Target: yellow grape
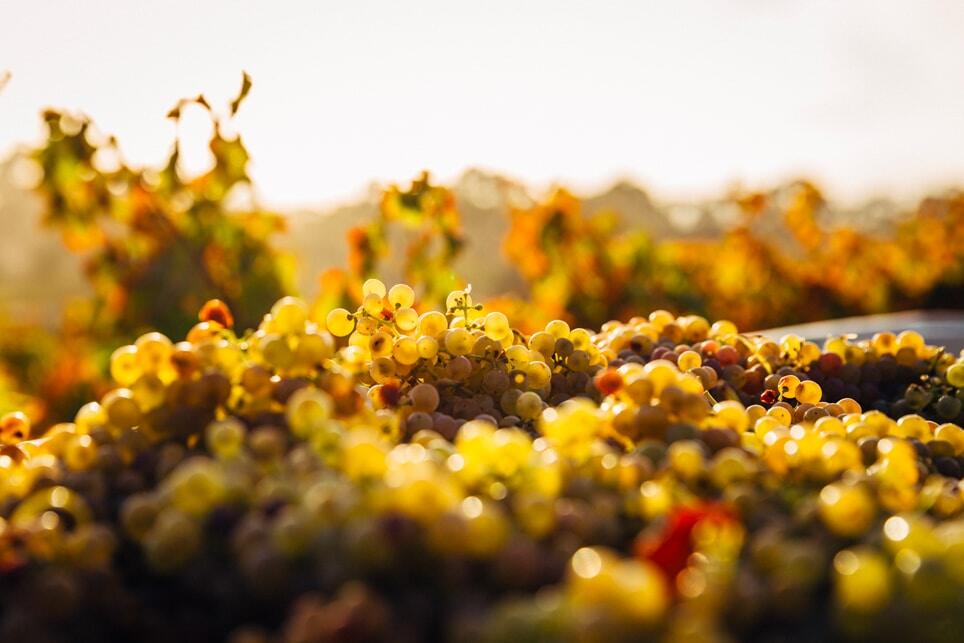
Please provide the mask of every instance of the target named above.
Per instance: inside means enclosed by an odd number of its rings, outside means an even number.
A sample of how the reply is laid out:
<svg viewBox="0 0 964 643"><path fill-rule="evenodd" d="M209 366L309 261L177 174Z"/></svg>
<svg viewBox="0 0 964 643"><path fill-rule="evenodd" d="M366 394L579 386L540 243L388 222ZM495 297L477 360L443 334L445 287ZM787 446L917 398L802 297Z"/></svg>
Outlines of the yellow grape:
<svg viewBox="0 0 964 643"><path fill-rule="evenodd" d="M423 336L436 337L436 338L448 329L449 325L445 315L437 311L430 311L422 314L419 318L418 329L418 333Z"/></svg>
<svg viewBox="0 0 964 643"><path fill-rule="evenodd" d="M418 315L414 309L406 307L396 309L394 316L395 323L399 330L407 333L415 330L419 323Z"/></svg>
<svg viewBox="0 0 964 643"><path fill-rule="evenodd" d="M331 334L337 337L346 337L355 329L355 323L353 315L348 311L342 308L335 308L326 315L326 327Z"/></svg>
<svg viewBox="0 0 964 643"><path fill-rule="evenodd" d="M409 308L413 306L415 302L415 292L411 287L405 284L397 284L388 291L388 299L389 303L392 308Z"/></svg>
<svg viewBox="0 0 964 643"><path fill-rule="evenodd" d="M362 286L362 295L365 297L370 294L375 294L380 298L385 296L387 292L385 284L379 280L374 278L366 280Z"/></svg>

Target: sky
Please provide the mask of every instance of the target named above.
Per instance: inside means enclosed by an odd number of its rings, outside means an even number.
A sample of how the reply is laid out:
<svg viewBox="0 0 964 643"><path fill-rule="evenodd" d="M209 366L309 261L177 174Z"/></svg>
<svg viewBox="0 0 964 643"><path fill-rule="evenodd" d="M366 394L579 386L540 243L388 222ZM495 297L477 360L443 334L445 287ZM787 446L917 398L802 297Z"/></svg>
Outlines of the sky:
<svg viewBox="0 0 964 643"><path fill-rule="evenodd" d="M637 181L659 198L704 198L735 184L758 188L804 175L819 182L833 199L856 201L879 194L907 199L964 182L964 1L707 0L580 2L553 0L402 2L168 0L164 2L7 0L0 2L0 70L12 73L0 96L0 157L43 136L38 112L49 105L81 111L118 139L129 162L158 164L169 150L175 131L165 114L178 98L201 93L222 107L238 89L242 69L250 72L255 85L235 124L252 154L252 172L261 200L278 208L316 207L352 199L373 182L405 182L424 169L449 182L470 166L501 173L541 190L557 181L588 192L622 178ZM205 120L195 111L180 126L188 170L204 168Z"/></svg>

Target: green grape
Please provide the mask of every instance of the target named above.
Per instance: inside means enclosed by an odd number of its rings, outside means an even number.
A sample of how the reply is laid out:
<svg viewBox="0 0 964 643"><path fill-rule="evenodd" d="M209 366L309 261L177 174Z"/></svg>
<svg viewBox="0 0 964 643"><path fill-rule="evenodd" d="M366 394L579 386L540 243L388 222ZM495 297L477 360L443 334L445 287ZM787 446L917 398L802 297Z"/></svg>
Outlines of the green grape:
<svg viewBox="0 0 964 643"><path fill-rule="evenodd" d="M368 348L374 358L383 357L391 355L393 347L393 338L386 332L380 331L372 334L368 342Z"/></svg>
<svg viewBox="0 0 964 643"><path fill-rule="evenodd" d="M704 465L704 455L700 444L694 440L680 440L670 444L667 453L667 458L672 470L685 479L695 479L702 472Z"/></svg>
<svg viewBox="0 0 964 643"><path fill-rule="evenodd" d="M795 375L786 375L781 377L778 384L778 392L783 398L790 399L794 399L802 381Z"/></svg>
<svg viewBox="0 0 964 643"><path fill-rule="evenodd" d="M286 414L289 425L293 434L299 437L306 437L323 427L332 415L334 404L330 395L313 387L305 387L295 392L288 401Z"/></svg>
<svg viewBox="0 0 964 643"><path fill-rule="evenodd" d="M170 339L158 332L149 332L139 337L134 344L137 350L137 356L140 367L144 372L157 372L168 365L173 351L173 345Z"/></svg>
<svg viewBox="0 0 964 643"><path fill-rule="evenodd" d="M422 314L419 318L418 331L419 335L437 338L448 329L449 324L444 314L437 311L430 311Z"/></svg>
<svg viewBox="0 0 964 643"><path fill-rule="evenodd" d="M308 366L320 366L324 360L329 359L334 356L335 347L334 340L330 334L326 332L309 332L299 337L295 351L295 360L300 364Z"/></svg>
<svg viewBox="0 0 964 643"><path fill-rule="evenodd" d="M570 330L569 324L561 320L552 320L545 326L545 331L558 339L561 338L569 338Z"/></svg>
<svg viewBox="0 0 964 643"><path fill-rule="evenodd" d="M289 296L281 299L275 303L271 310L271 315L275 325L276 332L287 334L298 333L303 332L308 318L308 307L306 303L299 298Z"/></svg>
<svg viewBox="0 0 964 643"><path fill-rule="evenodd" d="M68 468L74 471L85 471L91 468L96 459L98 451L97 445L89 435L75 435L70 437L65 443L63 447L62 456L64 462Z"/></svg>
<svg viewBox="0 0 964 643"><path fill-rule="evenodd" d="M273 367L282 369L290 367L294 363L295 355L286 337L275 334L265 334L258 342L258 349L267 364Z"/></svg>
<svg viewBox="0 0 964 643"><path fill-rule="evenodd" d="M570 370L578 372L586 372L590 367L590 357L585 351L579 350L574 350L566 359L565 363Z"/></svg>
<svg viewBox="0 0 964 643"><path fill-rule="evenodd" d="M940 417L946 419L954 419L961 413L962 405L961 400L954 396L948 395L942 395L935 404L935 410Z"/></svg>
<svg viewBox="0 0 964 643"><path fill-rule="evenodd" d="M355 332L356 332L362 335L369 336L375 334L379 327L379 322L377 318L364 316L356 320Z"/></svg>
<svg viewBox="0 0 964 643"><path fill-rule="evenodd" d="M820 516L829 530L837 535L847 537L855 537L861 535L867 531L875 517L876 511L874 499L871 495L863 486L836 483L825 486L821 491L819 497L819 504Z"/></svg>
<svg viewBox="0 0 964 643"><path fill-rule="evenodd" d="M525 420L534 420L540 415L543 409L543 401L536 393L528 391L521 394L515 402L514 409L516 415Z"/></svg>
<svg viewBox="0 0 964 643"><path fill-rule="evenodd" d="M326 326L329 332L336 337L346 337L355 329L355 323L353 315L348 311L342 308L336 308L329 312L326 318Z"/></svg>
<svg viewBox="0 0 964 643"><path fill-rule="evenodd" d="M491 312L485 317L484 328L485 335L494 340L498 340L511 332L509 321L505 314L498 312Z"/></svg>
<svg viewBox="0 0 964 643"><path fill-rule="evenodd" d="M446 351L455 356L465 355L470 353L475 341L474 337L465 328L456 328L451 330L445 335L444 344Z"/></svg>
<svg viewBox="0 0 964 643"><path fill-rule="evenodd" d="M532 350L538 351L542 354L544 359L550 358L555 351L556 338L552 335L543 331L539 331L530 336L528 343L528 347Z"/></svg>
<svg viewBox="0 0 964 643"><path fill-rule="evenodd" d="M399 364L406 365L413 365L418 361L419 357L417 342L412 337L403 336L395 340L392 353L394 358Z"/></svg>
<svg viewBox="0 0 964 643"><path fill-rule="evenodd" d="M466 538L464 542L468 553L477 558L481 558L493 556L502 549L509 535L510 528L503 513L497 504L483 501L475 496L468 496L459 505L461 515L465 520L467 531Z"/></svg>
<svg viewBox="0 0 964 643"><path fill-rule="evenodd" d="M446 307L449 311L453 311L463 308L468 308L472 306L472 299L470 294L464 290L457 290L450 292L446 299Z"/></svg>
<svg viewBox="0 0 964 643"><path fill-rule="evenodd" d="M195 457L179 465L171 474L165 482L170 491L172 506L190 516L201 516L208 513L226 498L227 494L226 482L222 471L214 461L201 457Z"/></svg>
<svg viewBox="0 0 964 643"><path fill-rule="evenodd" d="M887 562L881 554L868 548L862 547L853 549L845 549L838 553L833 560L834 578L834 585L837 601L844 609L859 613L875 613L882 609L890 598L892 582Z"/></svg>
<svg viewBox="0 0 964 643"><path fill-rule="evenodd" d="M390 379L395 376L395 362L391 359L387 357L378 357L372 361L369 371L372 378L375 382L383 384Z"/></svg>
<svg viewBox="0 0 964 643"><path fill-rule="evenodd" d="M418 315L414 309L407 307L397 308L394 316L395 324L399 330L406 333L414 331L417 328L419 320Z"/></svg>
<svg viewBox="0 0 964 643"><path fill-rule="evenodd" d="M417 349L420 358L428 360L434 360L438 354L439 348L438 342L434 337L428 336L422 336L417 341Z"/></svg>
<svg viewBox="0 0 964 643"><path fill-rule="evenodd" d="M161 508L159 501L152 495L145 492L128 496L121 505L119 519L125 531L136 540L141 541L152 527Z"/></svg>
<svg viewBox="0 0 964 643"><path fill-rule="evenodd" d="M140 410L146 413L154 410L158 408L165 402L167 390L165 385L161 379L156 375L152 374L147 374L140 377L131 387L133 398Z"/></svg>
<svg viewBox="0 0 964 643"><path fill-rule="evenodd" d="M101 403L109 423L119 429L131 429L142 421L142 414L134 399L132 390L121 388L110 392L105 395Z"/></svg>
<svg viewBox="0 0 964 643"><path fill-rule="evenodd" d="M522 345L517 344L509 347L505 352L506 359L508 360L509 367L515 370L520 370L526 367L530 359L530 350Z"/></svg>
<svg viewBox="0 0 964 643"><path fill-rule="evenodd" d="M815 382L811 380L804 380L798 385L795 391L795 398L801 403L817 404L822 398L822 388Z"/></svg>
<svg viewBox="0 0 964 643"><path fill-rule="evenodd" d="M211 423L206 430L206 441L209 451L218 458L225 460L237 457L243 448L246 437L246 429L241 422L233 418L230 418Z"/></svg>
<svg viewBox="0 0 964 643"><path fill-rule="evenodd" d="M688 371L694 368L699 368L702 364L702 359L699 353L691 350L687 350L680 354L677 360L677 365L681 371Z"/></svg>
<svg viewBox="0 0 964 643"><path fill-rule="evenodd" d="M364 298L370 294L375 294L380 298L386 296L386 287L384 283L377 279L367 279L362 286L362 294Z"/></svg>
<svg viewBox="0 0 964 643"><path fill-rule="evenodd" d="M533 389L541 389L549 385L552 372L548 365L541 361L532 361L527 366L526 373L528 386Z"/></svg>
<svg viewBox="0 0 964 643"><path fill-rule="evenodd" d="M362 307L365 312L374 317L380 317L384 309L385 310L383 296L374 293L370 293L365 296L362 302Z"/></svg>
<svg viewBox="0 0 964 643"><path fill-rule="evenodd" d="M140 377L142 371L140 362L138 358L138 349L133 344L116 349L112 354L110 360L110 373L115 382L121 386L129 386Z"/></svg>
<svg viewBox="0 0 964 643"><path fill-rule="evenodd" d="M149 531L142 540L146 558L151 567L159 571L168 572L183 566L195 556L200 548L202 540L201 529L197 522L182 512L171 507L160 512Z"/></svg>
<svg viewBox="0 0 964 643"><path fill-rule="evenodd" d="M414 305L415 299L415 292L411 287L405 284L396 284L388 292L388 299L391 307L395 309L400 308L409 308Z"/></svg>
<svg viewBox="0 0 964 643"><path fill-rule="evenodd" d="M108 420L106 413L101 405L97 402L88 402L81 407L76 414L74 420L77 432L83 434L88 434L95 428L103 426L107 424Z"/></svg>
<svg viewBox="0 0 964 643"><path fill-rule="evenodd" d="M588 350L592 345L592 336L590 332L583 328L577 328L571 330L568 336L569 341L573 343L574 348L580 350Z"/></svg>
<svg viewBox="0 0 964 643"><path fill-rule="evenodd" d="M964 362L958 362L948 367L946 374L946 382L955 388L964 389Z"/></svg>

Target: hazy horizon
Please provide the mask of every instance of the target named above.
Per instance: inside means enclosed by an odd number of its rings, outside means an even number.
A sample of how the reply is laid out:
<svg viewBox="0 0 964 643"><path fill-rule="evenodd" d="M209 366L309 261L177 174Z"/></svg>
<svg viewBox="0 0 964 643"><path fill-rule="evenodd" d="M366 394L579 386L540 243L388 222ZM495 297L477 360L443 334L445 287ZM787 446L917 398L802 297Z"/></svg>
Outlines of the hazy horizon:
<svg viewBox="0 0 964 643"><path fill-rule="evenodd" d="M621 2L601 6L578 3L418 3L416 7L364 2L347 5L298 2L272 6L245 2L171 3L156 7L104 0L75 6L28 5L0 10L0 67L13 75L0 97L0 159L19 145L38 142L43 107L57 106L89 114L102 130L116 135L127 158L135 164L157 164L167 153L175 129L163 116L178 98L203 92L220 107L236 92L242 68L252 75L255 86L236 123L252 153L252 174L263 202L282 209L322 208L356 200L373 183L406 182L424 168L448 183L472 167L505 176L538 190L558 181L584 192L601 191L622 178L637 183L663 202L716 197L732 183L764 188L802 176L820 183L834 200L853 203L880 196L906 201L964 182L964 87L964 4L954 2L808 3L741 1L724 6L705 0L691 0L668 7ZM197 112L188 115L181 128L187 167L203 168L205 119Z"/></svg>

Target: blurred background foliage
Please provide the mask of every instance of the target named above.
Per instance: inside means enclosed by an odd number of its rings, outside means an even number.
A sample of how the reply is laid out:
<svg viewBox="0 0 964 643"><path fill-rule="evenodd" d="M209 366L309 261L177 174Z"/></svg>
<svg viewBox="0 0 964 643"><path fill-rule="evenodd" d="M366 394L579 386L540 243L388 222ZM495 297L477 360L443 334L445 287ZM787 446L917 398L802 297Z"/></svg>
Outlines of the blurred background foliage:
<svg viewBox="0 0 964 643"><path fill-rule="evenodd" d="M617 209L587 209L585 201L561 187L539 201L510 200L494 215L500 222L467 220L455 192L422 174L408 187L390 186L382 191L373 214L355 213L346 234L343 265L325 255L314 304L318 312L360 301L361 283L370 276L401 278L419 291L424 306L436 306L448 291L486 275L464 270L467 253L484 257L482 272L507 271L512 274L505 292L483 292L490 308L503 310L524 333L558 317L592 329L613 318L626 319L659 308L733 321L744 330L815 320L916 308L964 308L964 193L958 191L927 199L876 232L836 216L818 187L803 180L765 192L735 190L715 203L729 214L726 225L699 220L690 234L669 237L655 226L627 220ZM181 101L168 115L176 122L185 106L199 106L212 118L211 169L187 178L179 168L179 140L161 168L133 168L124 163L116 140L99 134L89 119L53 109L42 114L48 137L30 156L41 172L36 188L43 204L43 224L58 233L67 252L80 256L89 288L71 299L55 328L7 315L0 317L0 410L25 407L40 425L66 418L105 386L105 367L111 350L151 328L178 340L192 324L201 305L211 297L227 301L241 328L254 326L277 298L295 290L295 259L281 249L287 218L258 207L248 172L249 156L240 135L226 133L252 84L246 75L239 95L222 114L201 96Z"/></svg>

